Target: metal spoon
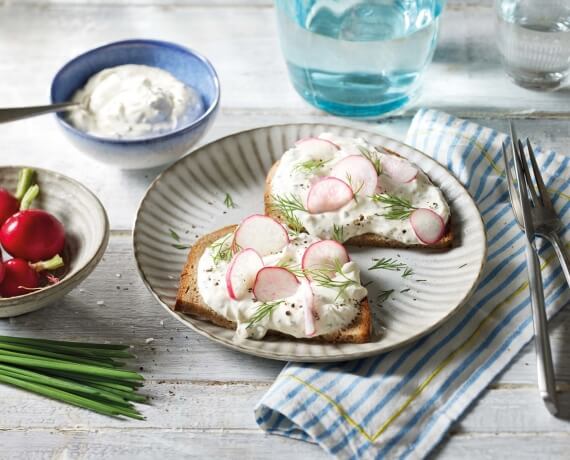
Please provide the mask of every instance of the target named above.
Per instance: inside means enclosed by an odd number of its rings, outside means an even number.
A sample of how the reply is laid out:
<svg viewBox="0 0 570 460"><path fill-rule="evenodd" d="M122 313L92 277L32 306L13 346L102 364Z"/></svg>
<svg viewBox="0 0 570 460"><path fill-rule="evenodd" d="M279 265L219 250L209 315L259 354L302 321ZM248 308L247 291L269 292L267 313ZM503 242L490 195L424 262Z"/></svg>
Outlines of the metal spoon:
<svg viewBox="0 0 570 460"><path fill-rule="evenodd" d="M66 102L62 103L49 105L39 106L0 109L0 123L4 123L18 120L44 114L49 113L65 111L68 111L79 106L80 102Z"/></svg>

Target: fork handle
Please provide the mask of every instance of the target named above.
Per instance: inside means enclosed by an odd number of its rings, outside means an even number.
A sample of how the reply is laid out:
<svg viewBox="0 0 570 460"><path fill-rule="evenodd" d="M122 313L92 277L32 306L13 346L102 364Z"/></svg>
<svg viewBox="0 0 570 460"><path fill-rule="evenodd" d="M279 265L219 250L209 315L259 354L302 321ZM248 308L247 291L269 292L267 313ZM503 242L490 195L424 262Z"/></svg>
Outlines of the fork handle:
<svg viewBox="0 0 570 460"><path fill-rule="evenodd" d="M546 239L551 243L558 258L567 282L570 287L570 258L565 248L564 243L557 233L550 233L545 235Z"/></svg>
<svg viewBox="0 0 570 460"><path fill-rule="evenodd" d="M526 252L528 265L529 285L535 340L537 366L538 388L544 403L550 413L557 416L558 410L558 404L557 400L554 369L548 331L546 312L544 301L543 285L539 260L534 243L529 241L527 244Z"/></svg>

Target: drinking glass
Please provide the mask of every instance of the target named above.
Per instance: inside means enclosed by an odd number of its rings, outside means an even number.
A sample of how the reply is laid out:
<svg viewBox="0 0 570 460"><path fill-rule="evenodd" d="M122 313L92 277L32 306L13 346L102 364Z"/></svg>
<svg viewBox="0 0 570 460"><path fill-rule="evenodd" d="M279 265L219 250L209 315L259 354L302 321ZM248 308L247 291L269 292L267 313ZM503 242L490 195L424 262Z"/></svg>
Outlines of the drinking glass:
<svg viewBox="0 0 570 460"><path fill-rule="evenodd" d="M291 81L297 92L310 103L319 108L337 115L350 117L375 118L401 107L412 98L418 89L421 75L432 59L436 44L440 16L445 0L275 0L276 10L282 50L286 61Z"/></svg>
<svg viewBox="0 0 570 460"><path fill-rule="evenodd" d="M498 31L498 46L507 73L518 85L533 89L555 89L561 86L570 69L570 0L496 0L496 4Z"/></svg>

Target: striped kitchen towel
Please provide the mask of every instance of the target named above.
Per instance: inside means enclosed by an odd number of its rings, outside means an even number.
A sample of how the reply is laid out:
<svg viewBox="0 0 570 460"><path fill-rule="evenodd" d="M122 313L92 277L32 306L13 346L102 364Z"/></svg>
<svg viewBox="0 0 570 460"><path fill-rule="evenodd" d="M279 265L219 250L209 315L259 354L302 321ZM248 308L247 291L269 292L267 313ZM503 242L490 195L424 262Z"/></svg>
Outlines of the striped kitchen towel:
<svg viewBox="0 0 570 460"><path fill-rule="evenodd" d="M255 409L257 422L266 432L317 443L335 457L345 459L423 458L436 446L457 419L534 336L527 287L527 276L522 232L517 227L509 205L500 146L506 135L434 110L422 110L414 117L406 142L436 159L454 173L467 188L477 203L484 220L488 237L488 258L478 289L462 311L434 332L411 345L376 357L336 364L309 364L289 363ZM570 180L568 172L570 157L536 148L538 161L555 205L565 224L565 241L570 241ZM548 314L552 316L570 301L570 292L550 246L539 244Z"/></svg>

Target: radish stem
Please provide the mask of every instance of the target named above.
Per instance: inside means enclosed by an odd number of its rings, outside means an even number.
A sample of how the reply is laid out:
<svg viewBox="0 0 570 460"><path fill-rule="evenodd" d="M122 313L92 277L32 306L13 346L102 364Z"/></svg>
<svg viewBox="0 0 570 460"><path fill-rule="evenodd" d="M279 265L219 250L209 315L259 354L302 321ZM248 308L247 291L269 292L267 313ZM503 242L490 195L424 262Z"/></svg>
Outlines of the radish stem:
<svg viewBox="0 0 570 460"><path fill-rule="evenodd" d="M27 190L21 200L20 206L20 210L26 210L30 208L34 199L39 195L39 190L40 192L39 186L36 184L27 189Z"/></svg>
<svg viewBox="0 0 570 460"><path fill-rule="evenodd" d="M34 174L34 170L30 168L23 168L19 173L18 183L14 197L15 196L18 201L21 201L27 191L30 187L33 179Z"/></svg>
<svg viewBox="0 0 570 460"><path fill-rule="evenodd" d="M50 259L46 261L42 261L31 264L34 269L39 272L49 270L55 270L64 266L64 261L60 255L56 255Z"/></svg>

